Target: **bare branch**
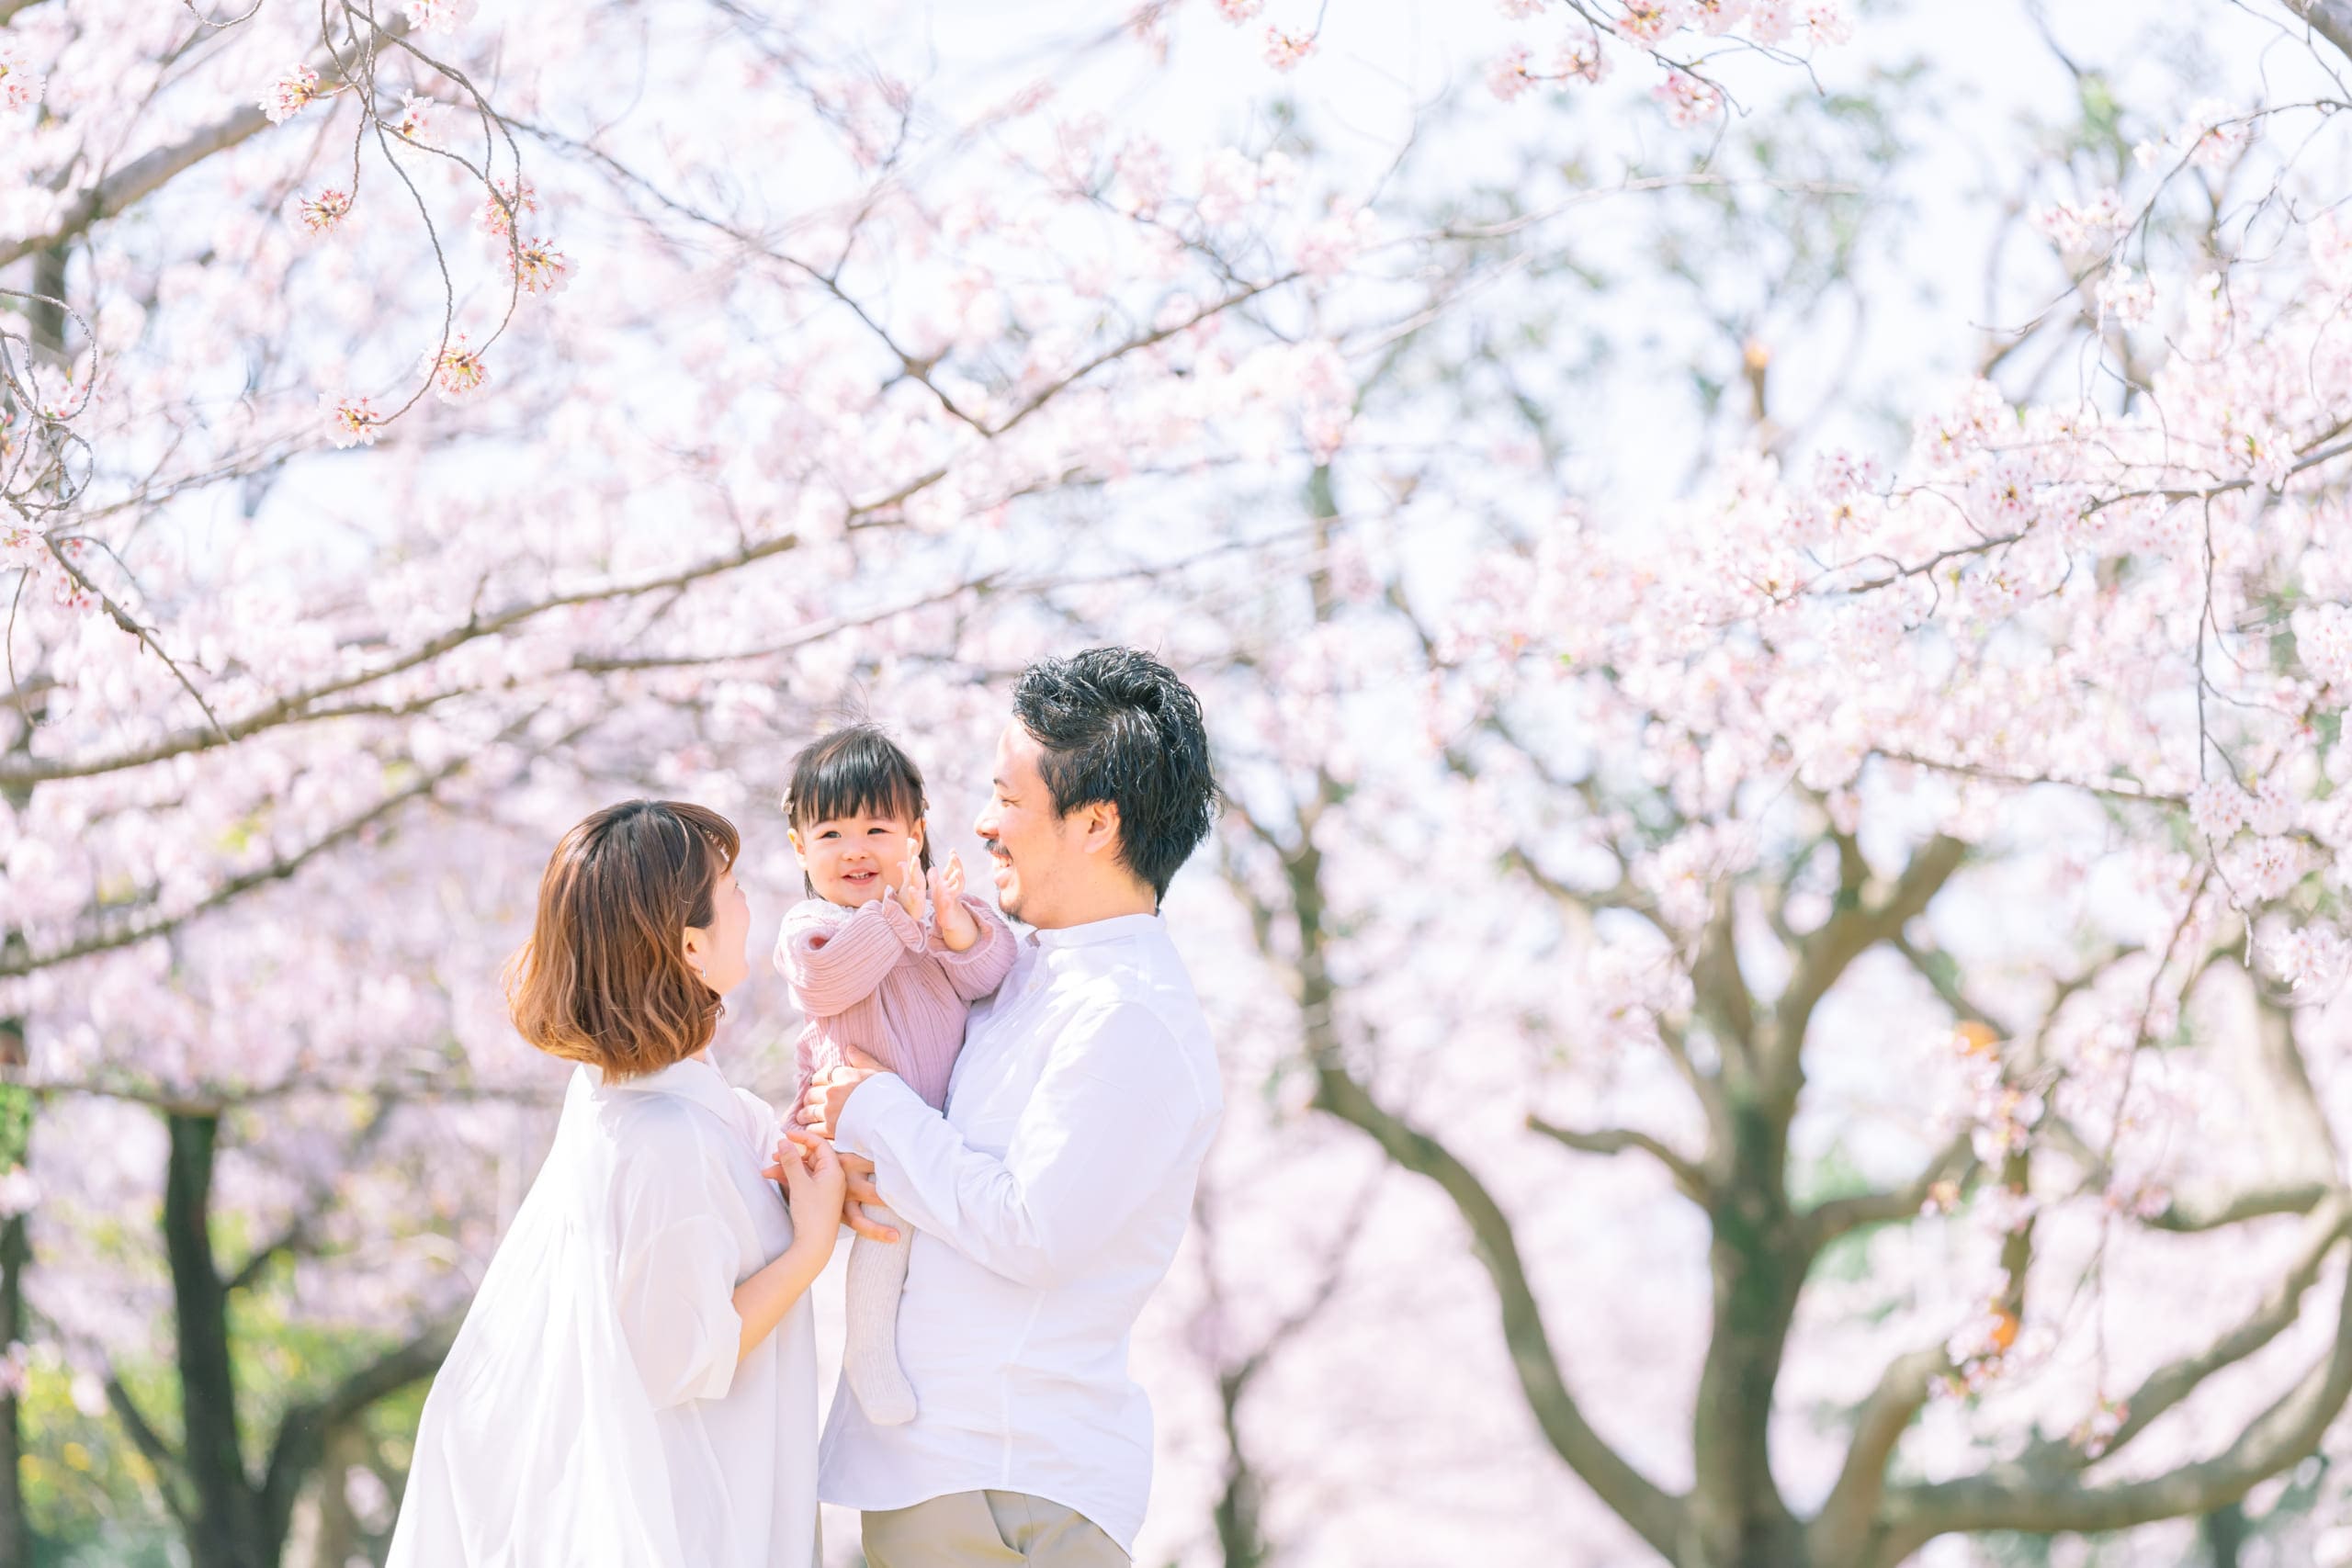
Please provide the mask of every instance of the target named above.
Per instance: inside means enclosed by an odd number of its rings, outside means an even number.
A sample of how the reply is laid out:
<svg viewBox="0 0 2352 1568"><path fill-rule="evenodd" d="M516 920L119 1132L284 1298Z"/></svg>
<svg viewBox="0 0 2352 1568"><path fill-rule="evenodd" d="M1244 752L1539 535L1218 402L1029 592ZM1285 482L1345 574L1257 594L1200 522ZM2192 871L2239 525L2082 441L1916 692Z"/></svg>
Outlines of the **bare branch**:
<svg viewBox="0 0 2352 1568"><path fill-rule="evenodd" d="M1940 1347L1910 1352L1893 1360L1859 1412L1848 1454L1830 1494L1806 1531L1816 1562L1851 1562L1871 1536L1883 1492L1886 1467L1900 1438L1929 1395L1933 1380L1951 1367L1949 1355Z"/></svg>
<svg viewBox="0 0 2352 1568"><path fill-rule="evenodd" d="M179 1492L182 1476L181 1460L155 1430L119 1377L109 1372L105 1384L108 1404L141 1455L157 1472L161 1495L175 1517L185 1524L187 1517L187 1505Z"/></svg>
<svg viewBox="0 0 2352 1568"><path fill-rule="evenodd" d="M1838 1237L1867 1225L1897 1222L1917 1217L1939 1182L1959 1179L1975 1165L1973 1145L1968 1134L1955 1135L1933 1156L1914 1179L1900 1189L1826 1200L1800 1216L1806 1230L1809 1256Z"/></svg>
<svg viewBox="0 0 2352 1568"><path fill-rule="evenodd" d="M1593 1429L1566 1387L1518 1250L1510 1219L1475 1174L1437 1140L1386 1110L1330 1056L1317 1061L1317 1106L1368 1133L1397 1164L1433 1181L1451 1198L1471 1231L1475 1248L1493 1281L1502 1308L1504 1334L1524 1395L1552 1447L1608 1506L1662 1555L1674 1555L1682 1528L1683 1505L1628 1462Z"/></svg>
<svg viewBox="0 0 2352 1568"><path fill-rule="evenodd" d="M1555 1124L1531 1112L1525 1122L1529 1129L1544 1134L1572 1149L1611 1156L1633 1149L1645 1153L1666 1168L1679 1191L1704 1208L1713 1201L1713 1187L1699 1166L1652 1135L1630 1128L1579 1132Z"/></svg>
<svg viewBox="0 0 2352 1568"><path fill-rule="evenodd" d="M1863 903L1866 886L1857 875L1858 853L1849 857L1841 852L1840 906L1801 945L1794 971L1774 1010L1781 1099L1792 1100L1799 1079L1799 1059L1813 1010L1855 959L1874 944L1894 939L1913 918L1921 913L1962 863L1969 847L1962 840L1940 834L1915 852L1893 889L1874 907Z"/></svg>

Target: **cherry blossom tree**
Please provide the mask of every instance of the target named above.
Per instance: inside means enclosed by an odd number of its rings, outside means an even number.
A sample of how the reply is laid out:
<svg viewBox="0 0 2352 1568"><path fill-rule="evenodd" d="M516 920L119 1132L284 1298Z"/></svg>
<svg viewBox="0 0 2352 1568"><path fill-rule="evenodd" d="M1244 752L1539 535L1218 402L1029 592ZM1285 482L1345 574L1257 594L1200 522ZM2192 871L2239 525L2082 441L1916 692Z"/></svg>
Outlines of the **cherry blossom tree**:
<svg viewBox="0 0 2352 1568"><path fill-rule="evenodd" d="M1182 1441L1212 1529L1170 1530L1171 1552L1363 1560L1364 1540L1304 1516L1375 1459L1408 1474L1461 1443L1400 1422L1363 1360L1442 1321L1454 1400L1554 1461L1461 1476L1480 1514L1536 1532L1569 1473L1620 1522L1607 1559L1838 1568L1967 1551L1962 1539L2233 1520L2301 1543L2325 1513L2324 1456L2352 1375L2345 1327L2338 685L2352 679L2340 558L2348 252L2328 188L2352 16L2332 3L2211 9L2267 60L2206 104L2121 97L2028 180L2035 247L1996 245L1977 380L1944 397L1901 379L1909 445L1873 449L1846 358L1867 358L1892 111L1822 84L1852 31L1834 6L1508 4L1493 57L1382 179L1343 181L1305 110L1231 147L1066 103L1089 70L1243 38L1269 94L1306 94L1349 50L1346 17L1303 6L1156 6L996 76L873 55L823 7L418 3L230 11L0 3L0 111L17 116L0 212L17 310L0 318L9 700L0 711L0 1047L19 1098L0 1106L0 1324L12 1343L0 1461L26 1395L118 1438L95 1484L150 1499L206 1565L369 1541L398 1479L401 1421L533 1164L550 1078L502 1029L495 977L547 841L589 807L627 793L690 794L745 820L769 912L792 894L766 800L794 744L861 698L922 739L947 824L1012 669L1081 637L1159 645L1207 692L1234 796L1223 841L1174 895L1250 1090L1159 1338L1208 1374ZM1690 389L1672 505L1616 508L1592 386L1633 392L1664 363ZM1541 114L1633 142L1528 160L1490 189L1448 174ZM753 998L731 1025L755 1082L789 1022ZM1612 241L1640 235L1636 284L1595 299ZM29 1553L25 1507L0 1487L0 1561ZM1696 325L1662 344L1621 335L1650 312Z"/></svg>
<svg viewBox="0 0 2352 1568"><path fill-rule="evenodd" d="M1499 1304L1509 1378L1550 1449L1652 1551L1675 1563L1895 1563L1986 1532L2085 1535L2211 1516L2221 1541L2243 1499L2305 1495L2352 1383L2343 1263L2337 655L2346 280L2330 170L2346 18L2307 6L2237 20L2296 63L2226 99L2115 112L2127 151L2115 188L2037 192L2042 263L1996 302L2013 324L1990 364L2040 369L2016 396L1981 381L1918 416L1908 452L1724 453L1673 517L1633 525L1442 457L1397 479L1394 432L1430 406L1365 407L1308 496L1329 528L1318 562L1221 660L1242 849L1233 875L1267 962L1295 998L1313 1100L1445 1194ZM1656 1298L1535 1240L1562 1227L1544 1189L1600 1156L1641 1165L1690 1213L1658 1261L1692 1304L1654 1330L1638 1382L1589 1350L1595 1300ZM1450 525L1475 540L1434 570L1421 543ZM1600 36L1620 52L1653 21L1634 6ZM1669 77L1669 114L1717 112ZM1661 1440L1658 1405L1688 1412L1681 1441ZM1707 26L1743 7L1657 9Z"/></svg>

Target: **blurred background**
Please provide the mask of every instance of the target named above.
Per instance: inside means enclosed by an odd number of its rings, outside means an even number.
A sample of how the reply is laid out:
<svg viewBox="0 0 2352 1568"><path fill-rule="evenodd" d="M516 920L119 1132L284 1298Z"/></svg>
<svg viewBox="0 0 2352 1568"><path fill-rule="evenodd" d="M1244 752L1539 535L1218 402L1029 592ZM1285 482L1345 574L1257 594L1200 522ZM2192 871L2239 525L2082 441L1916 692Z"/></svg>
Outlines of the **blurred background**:
<svg viewBox="0 0 2352 1568"><path fill-rule="evenodd" d="M2352 8L2331 0L1737 0L796 6L787 0L0 1L0 593L9 598L0 765L0 1564L343 1568L382 1561L428 1381L550 1136L564 1072L514 1038L497 986L555 837L595 806L642 794L700 801L742 827L756 964L715 1050L729 1077L781 1100L797 1020L763 956L799 886L776 802L792 751L848 716L888 725L928 772L933 835L967 854L1013 677L1031 658L1114 641L1159 651L1202 694L1230 801L1166 908L1224 1053L1227 1113L1184 1251L1136 1337L1159 1455L1138 1563L1207 1568L1452 1562L1746 1568L2352 1563L2347 1034L2335 867L2352 639L2341 480L2352 399L2345 115ZM831 1389L841 1259L816 1301ZM827 1510L827 1562L856 1562L854 1517Z"/></svg>

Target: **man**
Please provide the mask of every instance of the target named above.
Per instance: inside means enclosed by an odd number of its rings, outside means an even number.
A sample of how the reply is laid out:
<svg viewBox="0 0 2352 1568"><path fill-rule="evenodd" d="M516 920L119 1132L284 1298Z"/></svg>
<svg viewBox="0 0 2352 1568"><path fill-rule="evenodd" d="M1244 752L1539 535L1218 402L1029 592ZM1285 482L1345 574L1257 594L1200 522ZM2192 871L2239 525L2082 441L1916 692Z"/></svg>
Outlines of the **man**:
<svg viewBox="0 0 2352 1568"><path fill-rule="evenodd" d="M1022 1562L1044 1568L1125 1568L1148 1495L1152 1440L1149 1404L1125 1371L1133 1322L1173 1260L1222 1103L1215 1055L1195 996L1157 909L1172 874L1209 830L1217 797L1198 699L1164 664L1132 649L1096 649L1024 671L997 753L991 799L975 825L990 855L1001 908L1032 928L1002 987L972 1012L943 1118L891 1074L841 1068L810 1087L802 1120L836 1141L855 1200L888 1204L915 1231L897 1331L900 1361L919 1401L912 1422L877 1427L852 1397L837 1397L820 1449L820 1496L864 1511L864 1547L870 1568L931 1568Z"/></svg>

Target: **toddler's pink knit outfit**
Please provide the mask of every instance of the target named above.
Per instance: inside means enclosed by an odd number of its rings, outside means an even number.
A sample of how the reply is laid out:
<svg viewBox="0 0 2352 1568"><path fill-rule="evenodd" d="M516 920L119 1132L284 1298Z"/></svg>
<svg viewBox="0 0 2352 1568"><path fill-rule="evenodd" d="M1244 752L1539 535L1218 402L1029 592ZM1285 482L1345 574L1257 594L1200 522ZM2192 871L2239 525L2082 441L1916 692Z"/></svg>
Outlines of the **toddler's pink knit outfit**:
<svg viewBox="0 0 2352 1568"><path fill-rule="evenodd" d="M894 899L875 900L854 909L812 897L794 906L783 922L773 959L808 1021L797 1043L797 1107L817 1073L846 1064L846 1047L854 1046L899 1077L935 1110L943 1110L970 1005L995 991L1013 964L1014 940L1001 916L983 899L967 895L961 900L976 919L979 935L962 953L947 949L933 922L920 922ZM860 1237L854 1245L846 1274L844 1370L861 1405L878 1426L911 1420L916 1401L895 1356L895 1320L911 1239L897 1216L867 1205L874 1219L900 1232L894 1245Z"/></svg>

